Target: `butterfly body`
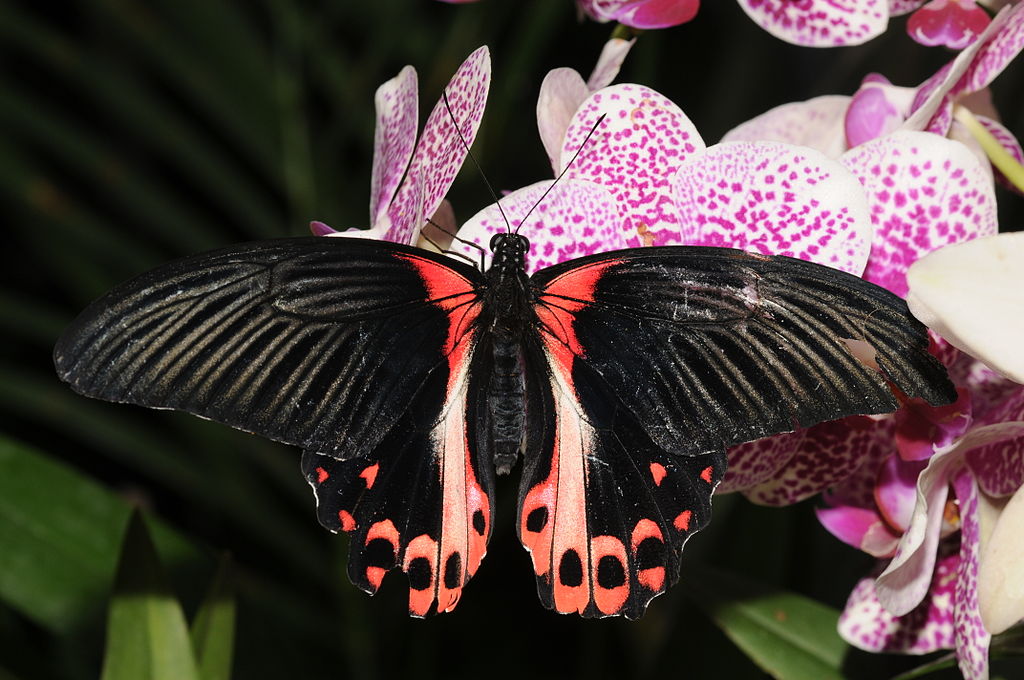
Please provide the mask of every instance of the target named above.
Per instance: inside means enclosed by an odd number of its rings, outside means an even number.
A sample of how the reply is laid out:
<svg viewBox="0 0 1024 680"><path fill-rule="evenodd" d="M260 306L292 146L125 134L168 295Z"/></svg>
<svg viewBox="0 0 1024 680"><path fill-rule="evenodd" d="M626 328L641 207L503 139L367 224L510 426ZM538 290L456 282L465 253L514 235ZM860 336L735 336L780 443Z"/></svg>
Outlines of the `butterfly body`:
<svg viewBox="0 0 1024 680"><path fill-rule="evenodd" d="M246 244L169 263L115 288L85 310L58 341L53 358L59 375L82 394L120 402L184 410L303 448L302 469L317 498L317 514L324 527L350 536L349 577L371 594L394 567L408 574L410 614L420 616L453 609L484 556L494 522L495 473L508 471L522 453L516 529L531 558L541 602L558 612L635 618L678 578L682 545L710 521L711 494L725 473L727 446L845 415L888 412L898 406L890 385L939 405L956 397L940 363L928 354L926 332L896 296L855 277L802 261L717 248L681 247L640 248L589 256L526 274L527 239L510 233L494 238L492 266L485 272L446 256L396 244L356 239L304 238ZM848 348L852 338L875 348L880 371L862 364Z"/></svg>

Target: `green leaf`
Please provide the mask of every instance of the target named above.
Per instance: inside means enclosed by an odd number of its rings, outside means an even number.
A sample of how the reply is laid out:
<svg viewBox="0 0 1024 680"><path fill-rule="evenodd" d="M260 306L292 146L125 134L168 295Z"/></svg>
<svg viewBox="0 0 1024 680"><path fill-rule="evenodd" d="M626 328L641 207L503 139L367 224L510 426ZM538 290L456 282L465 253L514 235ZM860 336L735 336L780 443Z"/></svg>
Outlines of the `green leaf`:
<svg viewBox="0 0 1024 680"><path fill-rule="evenodd" d="M119 544L130 510L125 502L94 482L28 447L0 435L0 599L47 630L59 633L70 632L100 613L102 604L108 596L115 568ZM167 529L158 529L156 536L164 559L174 564L195 563L197 558L193 548Z"/></svg>
<svg viewBox="0 0 1024 680"><path fill-rule="evenodd" d="M156 551L141 514L137 511L132 514L124 539L107 626L107 641L101 680L200 680L183 612L178 602L167 587Z"/></svg>
<svg viewBox="0 0 1024 680"><path fill-rule="evenodd" d="M938 658L892 678L892 680L912 680L930 675L938 671L956 667L957 664L955 654L950 653Z"/></svg>
<svg viewBox="0 0 1024 680"><path fill-rule="evenodd" d="M733 642L769 675L780 680L841 680L840 668L847 646L837 633L838 611L803 596L753 583L735 576L689 565L688 570L689 577L685 582L689 593Z"/></svg>
<svg viewBox="0 0 1024 680"><path fill-rule="evenodd" d="M192 643L202 680L228 680L231 675L236 613L235 599L231 576L232 569L230 556L225 554L221 561L217 573L208 593L194 619L191 629Z"/></svg>

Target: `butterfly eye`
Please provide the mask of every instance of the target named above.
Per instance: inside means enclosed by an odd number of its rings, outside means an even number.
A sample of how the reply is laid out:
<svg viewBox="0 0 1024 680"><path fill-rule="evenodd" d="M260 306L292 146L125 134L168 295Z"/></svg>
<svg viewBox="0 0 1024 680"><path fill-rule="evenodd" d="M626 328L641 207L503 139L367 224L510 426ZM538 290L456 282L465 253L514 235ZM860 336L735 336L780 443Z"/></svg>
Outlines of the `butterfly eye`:
<svg viewBox="0 0 1024 680"><path fill-rule="evenodd" d="M492 251L496 250L497 247L500 242L503 241L507 234L501 233L496 233L491 237L489 244L489 249Z"/></svg>

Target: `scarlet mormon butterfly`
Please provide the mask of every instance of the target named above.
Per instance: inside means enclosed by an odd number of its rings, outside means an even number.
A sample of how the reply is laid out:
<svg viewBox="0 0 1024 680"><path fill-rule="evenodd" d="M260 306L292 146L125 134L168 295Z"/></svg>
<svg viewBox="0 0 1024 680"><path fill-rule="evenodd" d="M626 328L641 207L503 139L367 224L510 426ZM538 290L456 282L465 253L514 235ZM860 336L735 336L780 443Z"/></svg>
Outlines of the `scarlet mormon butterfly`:
<svg viewBox="0 0 1024 680"><path fill-rule="evenodd" d="M53 353L58 374L79 393L111 401L182 410L303 448L302 469L316 493L321 524L350 534L349 578L372 594L388 570L398 566L409 575L411 615L451 610L484 556L493 521L495 474L508 472L522 450L524 461L518 501L518 533L531 556L544 606L587 616L640 616L650 600L677 580L683 543L710 520L710 496L726 472L725 447L850 414L886 413L898 407L889 384L936 405L956 397L940 363L928 353L926 331L896 295L852 275L801 260L719 248L676 246L627 249L580 258L526 274L527 238L510 232L492 238L493 264L485 271L435 252L383 241L310 237L253 242L168 263L120 285L90 305L61 337ZM875 349L879 372L856 359L845 339L863 340Z"/></svg>

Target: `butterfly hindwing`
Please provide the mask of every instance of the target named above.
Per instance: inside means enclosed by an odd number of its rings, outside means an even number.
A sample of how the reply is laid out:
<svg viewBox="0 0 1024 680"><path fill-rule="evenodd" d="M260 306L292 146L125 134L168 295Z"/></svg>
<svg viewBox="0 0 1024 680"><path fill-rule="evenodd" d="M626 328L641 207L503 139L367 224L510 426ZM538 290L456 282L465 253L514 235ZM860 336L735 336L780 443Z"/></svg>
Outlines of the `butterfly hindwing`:
<svg viewBox="0 0 1024 680"><path fill-rule="evenodd" d="M477 353L480 273L473 267L415 248L358 239L301 238L248 244L169 263L116 288L85 310L58 342L54 357L59 374L79 392L104 399L186 411L304 448L303 469L318 495L320 520L330 529L351 532L350 575L364 590L375 591L386 569L399 565L411 577L410 610L418 615L454 607L461 589L481 561L492 526L493 471L487 449L473 444L483 402L472 362L489 362L487 352Z"/></svg>
<svg viewBox="0 0 1024 680"><path fill-rule="evenodd" d="M532 357L544 381L532 381L528 408L533 418L527 443L518 509L520 539L531 555L541 601L555 611L594 617L617 615L638 618L652 599L678 580L681 550L687 539L711 521L711 495L725 473L725 452L680 457L661 449L603 381L584 367L563 363L550 341ZM548 362L547 369L535 362Z"/></svg>

